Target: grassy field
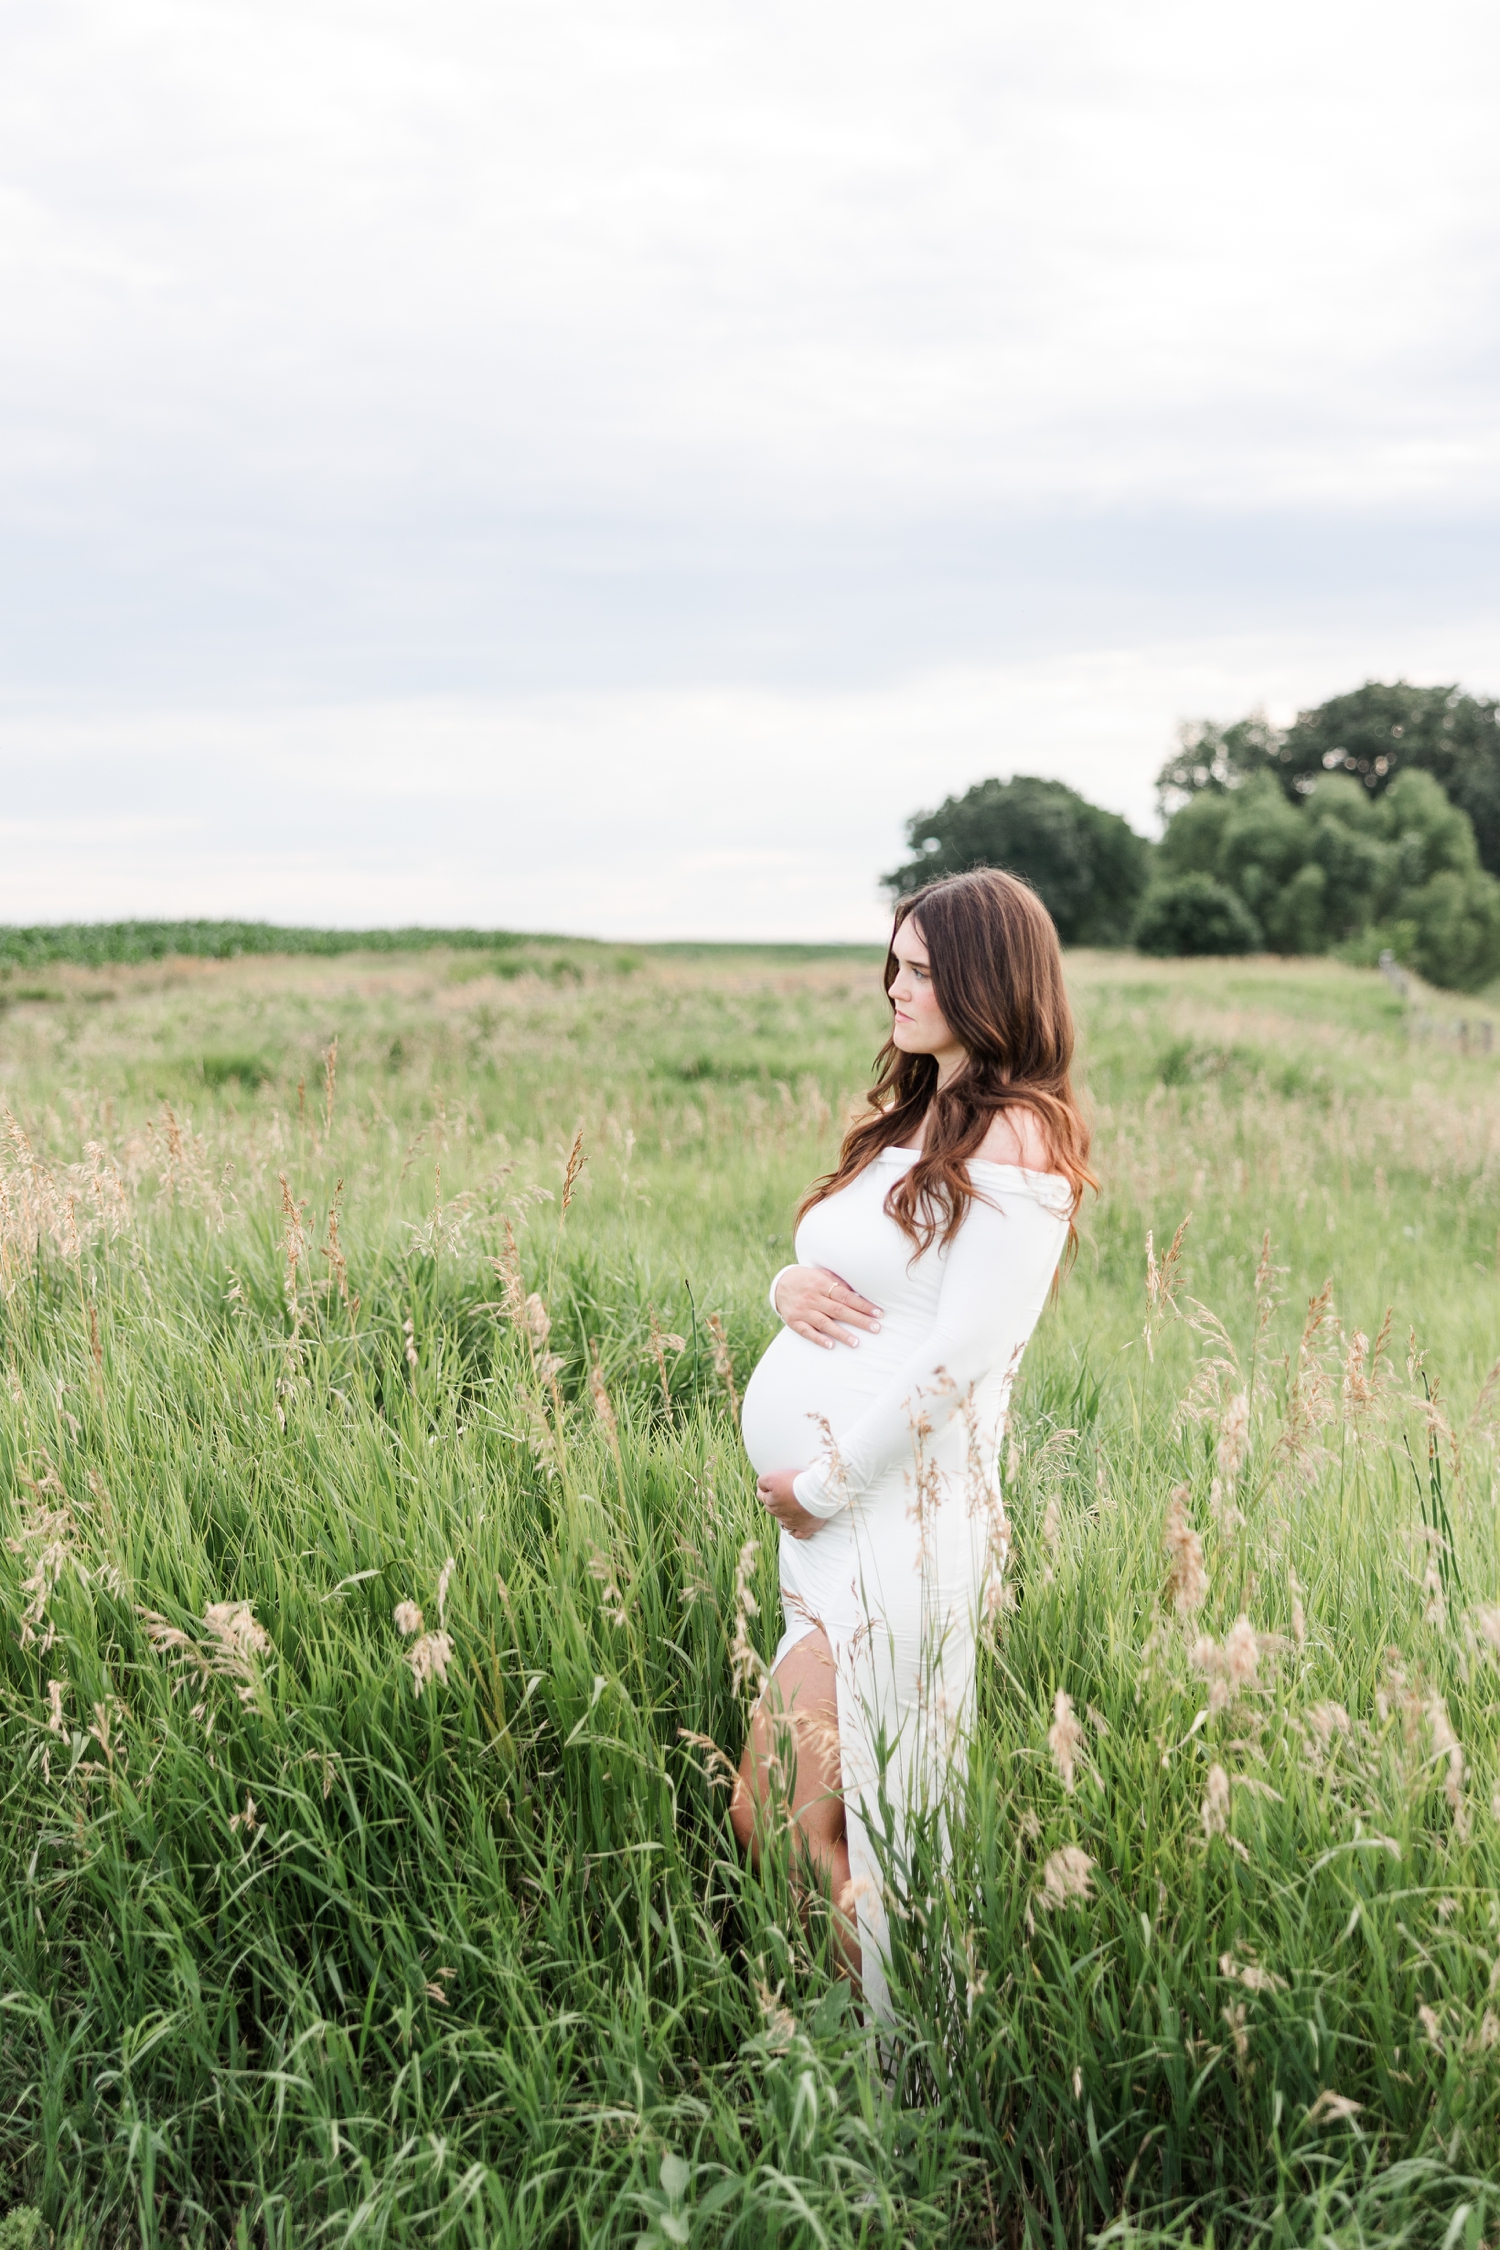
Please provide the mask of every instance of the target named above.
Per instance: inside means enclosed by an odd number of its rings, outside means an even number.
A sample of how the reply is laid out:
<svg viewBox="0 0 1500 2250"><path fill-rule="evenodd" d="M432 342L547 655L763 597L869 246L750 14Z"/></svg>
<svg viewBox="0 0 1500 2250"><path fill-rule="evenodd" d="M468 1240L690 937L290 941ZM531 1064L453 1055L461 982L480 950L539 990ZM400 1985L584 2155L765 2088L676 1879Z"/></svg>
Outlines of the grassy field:
<svg viewBox="0 0 1500 2250"><path fill-rule="evenodd" d="M1500 1564L1491 1366L1500 1347L1500 1115L1493 1060L1424 1036L1378 975L1309 964L1070 959L1103 1191L1025 1365L1006 1477L1016 1552L950 1869L916 1840L895 1970L905 2035L884 2074L830 1973L827 1928L798 1925L783 1855L752 1880L731 1846L719 1754L739 1754L751 1661L777 1637L774 1556L737 1443L732 1400L771 1332L763 1291L881 1034L874 956L616 949L548 940L494 952L68 966L0 985L3 1538L0 2144L9 2197L73 2244L742 2245L1410 2242L1474 2250L1500 2226Z"/></svg>

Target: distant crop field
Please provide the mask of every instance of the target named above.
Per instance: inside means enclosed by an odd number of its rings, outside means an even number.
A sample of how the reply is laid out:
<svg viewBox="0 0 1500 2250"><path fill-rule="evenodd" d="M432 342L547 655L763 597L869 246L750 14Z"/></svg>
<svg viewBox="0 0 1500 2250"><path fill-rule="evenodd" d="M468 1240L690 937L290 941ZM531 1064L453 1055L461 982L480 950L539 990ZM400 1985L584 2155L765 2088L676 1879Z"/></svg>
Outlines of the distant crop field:
<svg viewBox="0 0 1500 2250"><path fill-rule="evenodd" d="M416 928L363 931L199 919L194 921L132 921L76 924L0 925L0 973L63 962L88 966L141 964L175 957L229 959L245 956L340 956L354 952L405 953L443 948L502 952L528 941L515 932Z"/></svg>
<svg viewBox="0 0 1500 2250"><path fill-rule="evenodd" d="M655 948L444 937L439 949L36 958L0 980L1 1503L0 2198L75 2244L945 2245L1201 2242L1477 2244L1500 2224L1500 1485L1500 1114L1494 1057L1446 1035L1376 974L1315 962L1169 963L1070 955L1102 1190L1024 1366L1006 1467L1014 1566L946 1866L921 1836L897 1882L897 2048L875 2056L775 1856L755 1879L733 1848L721 1778L744 1738L747 1678L778 1637L775 1551L738 1443L733 1402L772 1329L764 1289L883 1035L876 951Z"/></svg>

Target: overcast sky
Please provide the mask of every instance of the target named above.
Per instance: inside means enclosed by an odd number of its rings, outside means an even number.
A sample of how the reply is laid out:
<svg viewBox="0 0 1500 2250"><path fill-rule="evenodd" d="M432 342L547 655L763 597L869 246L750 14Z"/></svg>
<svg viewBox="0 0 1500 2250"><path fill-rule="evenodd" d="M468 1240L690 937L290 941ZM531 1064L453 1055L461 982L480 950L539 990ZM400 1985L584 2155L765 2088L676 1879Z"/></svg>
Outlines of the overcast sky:
<svg viewBox="0 0 1500 2250"><path fill-rule="evenodd" d="M418 918L649 935L869 935L907 815L992 772L1054 772L1148 826L1154 775L1183 716L1293 709L1376 674L1500 689L1499 17L1469 0L1271 0L1234 12L1165 0L728 6L714 0L191 0L5 0L0 29L0 921L166 911L360 922Z"/></svg>

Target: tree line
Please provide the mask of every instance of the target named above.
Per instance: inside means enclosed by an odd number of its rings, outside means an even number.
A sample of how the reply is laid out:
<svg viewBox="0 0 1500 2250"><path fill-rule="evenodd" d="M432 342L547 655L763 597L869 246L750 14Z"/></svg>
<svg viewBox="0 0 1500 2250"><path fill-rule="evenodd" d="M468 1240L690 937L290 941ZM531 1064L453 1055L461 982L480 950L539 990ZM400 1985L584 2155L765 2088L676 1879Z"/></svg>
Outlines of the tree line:
<svg viewBox="0 0 1500 2250"><path fill-rule="evenodd" d="M1500 702L1452 687L1370 682L1275 727L1261 711L1225 726L1205 720L1186 723L1156 783L1165 829L1156 845L1063 783L1025 776L984 781L907 823L911 859L884 879L894 894L980 864L1005 867L1034 884L1068 945L1135 945L1154 954L1328 953L1370 966L1387 950L1434 984L1471 991L1500 976Z"/></svg>

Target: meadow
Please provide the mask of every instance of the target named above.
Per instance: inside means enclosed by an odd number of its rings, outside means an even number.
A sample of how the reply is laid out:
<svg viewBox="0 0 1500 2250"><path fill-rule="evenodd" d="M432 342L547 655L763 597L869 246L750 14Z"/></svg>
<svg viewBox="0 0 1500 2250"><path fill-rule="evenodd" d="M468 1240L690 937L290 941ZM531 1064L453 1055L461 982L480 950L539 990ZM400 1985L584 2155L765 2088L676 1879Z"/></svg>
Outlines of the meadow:
<svg viewBox="0 0 1500 2250"><path fill-rule="evenodd" d="M754 1878L733 1849L723 1783L777 1628L774 1548L735 1435L735 1397L773 1329L764 1289L882 1036L874 954L599 947L556 940L406 954L32 963L0 976L0 1496L0 2166L0 2242L105 2245L760 2245L1481 2244L1500 2228L1500 1496L1500 1116L1494 1064L1371 972L1306 963L1069 956L1102 1190L1024 1366L1005 1467L1014 1548L949 1865L919 1836L894 1879L900 2037L877 2054L833 1969L826 1918L798 1919L785 1840Z"/></svg>

